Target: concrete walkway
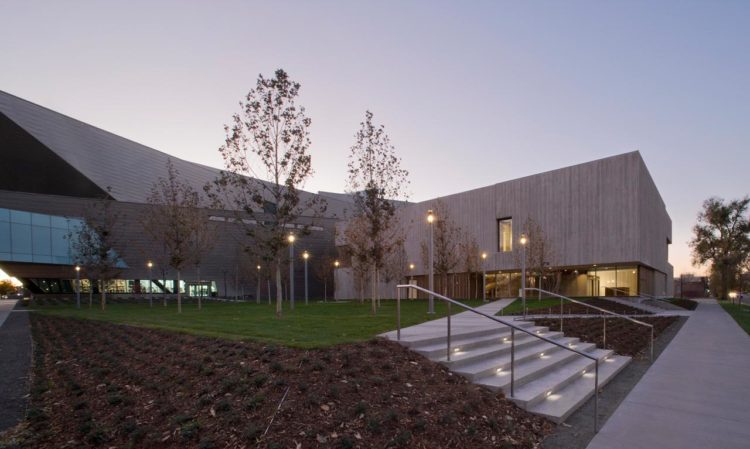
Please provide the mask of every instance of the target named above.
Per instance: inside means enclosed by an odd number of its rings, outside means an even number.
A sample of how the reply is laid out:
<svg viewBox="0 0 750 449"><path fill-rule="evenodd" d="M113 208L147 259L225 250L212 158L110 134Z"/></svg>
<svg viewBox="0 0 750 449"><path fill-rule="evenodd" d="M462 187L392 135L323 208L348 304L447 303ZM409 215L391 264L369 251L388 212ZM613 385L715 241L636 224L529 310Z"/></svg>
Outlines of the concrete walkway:
<svg viewBox="0 0 750 449"><path fill-rule="evenodd" d="M32 342L27 309L16 305L16 300L0 300L0 432L5 430L17 424L23 417L27 407L29 387L28 383L31 363Z"/></svg>
<svg viewBox="0 0 750 449"><path fill-rule="evenodd" d="M702 449L706 448L737 449L750 448L750 338L715 300L699 300L699 306L662 354L620 405L586 449Z"/></svg>

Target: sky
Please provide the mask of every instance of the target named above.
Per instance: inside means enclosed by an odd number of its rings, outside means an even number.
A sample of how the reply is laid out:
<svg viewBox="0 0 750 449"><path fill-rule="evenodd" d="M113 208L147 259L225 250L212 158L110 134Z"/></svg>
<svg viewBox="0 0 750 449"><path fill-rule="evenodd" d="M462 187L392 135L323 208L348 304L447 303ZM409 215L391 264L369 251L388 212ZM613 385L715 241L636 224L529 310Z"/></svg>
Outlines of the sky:
<svg viewBox="0 0 750 449"><path fill-rule="evenodd" d="M281 67L302 85L300 100L310 118L314 175L304 187L309 190L344 191L347 156L365 109L373 111L376 122L383 124L410 174L410 199L418 201L639 149L661 193L674 224L670 258L676 274L702 271L691 265L688 243L702 201L711 196L737 199L750 191L750 1L525 1L297 1L64 1L0 1L0 89L183 159L218 167L222 166L218 150L224 139L223 127L260 74L270 76Z"/></svg>

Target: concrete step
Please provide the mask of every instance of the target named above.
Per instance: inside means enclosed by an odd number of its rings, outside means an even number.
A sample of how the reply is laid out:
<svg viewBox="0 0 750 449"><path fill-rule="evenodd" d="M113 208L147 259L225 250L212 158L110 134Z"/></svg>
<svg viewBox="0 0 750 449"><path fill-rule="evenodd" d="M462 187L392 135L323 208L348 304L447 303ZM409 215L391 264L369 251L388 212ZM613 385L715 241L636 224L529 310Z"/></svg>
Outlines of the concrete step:
<svg viewBox="0 0 750 449"><path fill-rule="evenodd" d="M494 333L489 335L477 336L468 336L463 335L458 338L451 337L451 348L455 351L465 352L473 349L500 344L504 344L510 340L511 333L510 328L504 326L499 333ZM441 358L445 358L447 348L446 341L442 342L411 346L411 349L433 360ZM537 339L522 332L518 332L516 336L516 343L519 344L522 340ZM528 329L534 332L547 333L547 327L533 326Z"/></svg>
<svg viewBox="0 0 750 449"><path fill-rule="evenodd" d="M527 410L533 413L541 415L557 423L563 422L586 401L594 395L594 372L589 370L586 374L571 382L561 389L555 391L544 399L528 407ZM600 363L599 372L599 385L600 389L611 380L631 361L631 357L612 355L604 363Z"/></svg>
<svg viewBox="0 0 750 449"><path fill-rule="evenodd" d="M595 368L595 361L579 355L570 361L544 376L516 388L511 399L520 406L525 409L547 398L547 396L557 392L576 380L586 373L593 372ZM595 349L587 352L590 356L595 357L604 365L604 359L613 355L613 351L605 350Z"/></svg>
<svg viewBox="0 0 750 449"><path fill-rule="evenodd" d="M466 351L462 351L460 347L455 348L451 355L451 360L448 362L444 352L438 357L431 360L437 361L453 370L458 370L462 367L467 366L479 361L487 360L505 355L509 358L511 350L511 341L496 343L491 346L485 346ZM523 339L516 337L516 341L514 346L516 353L516 360L520 361L524 355L524 351L531 348L538 347L538 349L532 349L531 354L543 351L548 345L552 351L559 349L531 335L524 335ZM561 332L544 332L545 337L556 341L565 336ZM579 340L574 339L570 340L566 340L566 344L570 343L574 344Z"/></svg>
<svg viewBox="0 0 750 449"><path fill-rule="evenodd" d="M451 370L475 382L487 386L495 390L499 389L505 384L504 380L507 375L508 386L511 359L510 352L501 355L474 361L473 363L458 367ZM527 376L533 375L535 370L540 370L561 360L567 358L570 354L575 355L575 353L563 349L558 346L539 340L539 342L515 352L515 359L516 381L525 377L519 374L523 373ZM561 345L572 345L581 350L587 350L595 346L587 343L579 344L578 339L564 337L557 340Z"/></svg>
<svg viewBox="0 0 750 449"><path fill-rule="evenodd" d="M424 324L402 329L400 344L410 348L432 344L446 343L447 328L445 324L434 326L425 326ZM508 332L508 326L488 320L489 324L479 327L475 325L471 326L452 325L452 339L468 338L495 335L501 335ZM396 332L392 331L379 335L390 340L397 341ZM517 326L526 328L534 326L532 322L524 321L514 322Z"/></svg>

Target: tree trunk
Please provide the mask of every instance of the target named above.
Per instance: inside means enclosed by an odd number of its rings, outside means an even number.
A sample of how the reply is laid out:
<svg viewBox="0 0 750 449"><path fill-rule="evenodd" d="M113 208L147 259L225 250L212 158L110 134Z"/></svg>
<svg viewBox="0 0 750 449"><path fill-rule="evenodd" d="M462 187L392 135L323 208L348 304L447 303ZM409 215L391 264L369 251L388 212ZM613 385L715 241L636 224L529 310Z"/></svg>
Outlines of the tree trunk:
<svg viewBox="0 0 750 449"><path fill-rule="evenodd" d="M282 293L281 286L282 288L281 273L281 262L277 260L276 265L276 309L275 311L277 319L282 317Z"/></svg>
<svg viewBox="0 0 750 449"><path fill-rule="evenodd" d="M177 271L177 280L176 284L177 298L177 309L178 307L177 313L181 313L181 295L180 282L180 278L181 274L179 268Z"/></svg>
<svg viewBox="0 0 750 449"><path fill-rule="evenodd" d="M261 286L261 281L260 274L257 278L256 298L256 304L260 304Z"/></svg>
<svg viewBox="0 0 750 449"><path fill-rule="evenodd" d="M373 314L377 314L376 293L376 270L374 266L373 267L372 280L371 305L371 310Z"/></svg>
<svg viewBox="0 0 750 449"><path fill-rule="evenodd" d="M100 290L101 296L101 307L102 311L106 310L106 280L102 280L101 282L100 280L100 286L101 292Z"/></svg>
<svg viewBox="0 0 750 449"><path fill-rule="evenodd" d="M163 307L167 307L167 300L166 281L166 274L167 273L163 272L162 288L163 292L162 294L163 302Z"/></svg>
<svg viewBox="0 0 750 449"><path fill-rule="evenodd" d="M93 280L89 280L89 309L93 308L92 307L93 301L93 290L94 284Z"/></svg>
<svg viewBox="0 0 750 449"><path fill-rule="evenodd" d="M200 272L200 267L197 268L198 280L198 309L201 310L202 308L202 286Z"/></svg>

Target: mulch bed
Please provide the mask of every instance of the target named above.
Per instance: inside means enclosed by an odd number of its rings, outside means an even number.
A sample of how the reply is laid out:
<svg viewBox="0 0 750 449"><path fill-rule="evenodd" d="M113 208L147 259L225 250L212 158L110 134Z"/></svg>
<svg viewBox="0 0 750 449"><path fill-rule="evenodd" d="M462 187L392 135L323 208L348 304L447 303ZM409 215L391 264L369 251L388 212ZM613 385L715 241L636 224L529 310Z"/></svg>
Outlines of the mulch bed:
<svg viewBox="0 0 750 449"><path fill-rule="evenodd" d="M650 330L645 327L621 318L607 318L607 331L606 349L613 349L617 354L635 357L643 357L648 358L650 343ZM603 318L568 318L563 320L563 332L568 337L576 337L584 342L595 343L599 348L603 348ZM639 317L637 320L654 325L654 337L656 337L673 324L678 321L679 317ZM560 319L555 319L546 318L533 321L538 326L546 326L553 330L558 330L560 325Z"/></svg>
<svg viewBox="0 0 750 449"><path fill-rule="evenodd" d="M585 301L586 303L618 314L635 315L648 315L652 313L637 308L600 298L592 298ZM595 309L579 304L566 301L563 304L563 314L604 314ZM560 308L559 304L552 307L535 307L535 299L526 297L527 308L527 314L560 314ZM515 312L508 315L521 315L523 312Z"/></svg>
<svg viewBox="0 0 750 449"><path fill-rule="evenodd" d="M675 299L669 302L680 307L687 310L695 310L699 304L695 301L687 299L681 298L679 299Z"/></svg>
<svg viewBox="0 0 750 449"><path fill-rule="evenodd" d="M381 448L398 447L421 448L537 448L543 437L553 429L551 423L516 407L502 396L470 384L466 380L392 342L380 340L310 351L245 342L236 342L99 322L32 315L32 328L35 344L31 402L26 421L3 438L7 442L15 439L22 448L81 448L85 447L126 448Z"/></svg>

